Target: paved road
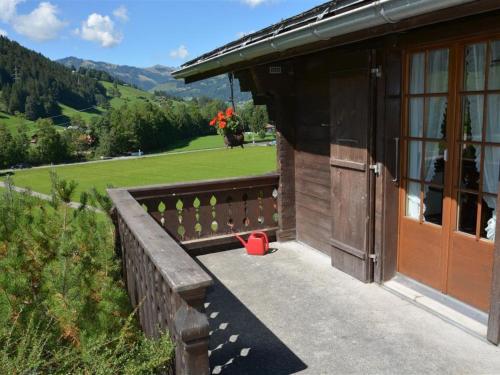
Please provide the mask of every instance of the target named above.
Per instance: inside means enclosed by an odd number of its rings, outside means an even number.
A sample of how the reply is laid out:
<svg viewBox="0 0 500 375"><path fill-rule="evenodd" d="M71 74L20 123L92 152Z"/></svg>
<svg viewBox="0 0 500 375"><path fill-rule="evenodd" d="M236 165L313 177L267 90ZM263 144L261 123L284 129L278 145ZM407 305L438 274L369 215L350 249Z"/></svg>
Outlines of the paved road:
<svg viewBox="0 0 500 375"><path fill-rule="evenodd" d="M34 191L25 188L13 186L11 186L12 190L13 190L20 193L28 193L32 196L36 197L43 200L50 201L52 200L52 197L49 195ZM81 204L77 202L71 202L67 205L72 208L77 209L81 207ZM98 212L102 212L102 210L92 206L87 206L87 208L93 211ZM0 182L0 187L7 188L7 184L1 181Z"/></svg>

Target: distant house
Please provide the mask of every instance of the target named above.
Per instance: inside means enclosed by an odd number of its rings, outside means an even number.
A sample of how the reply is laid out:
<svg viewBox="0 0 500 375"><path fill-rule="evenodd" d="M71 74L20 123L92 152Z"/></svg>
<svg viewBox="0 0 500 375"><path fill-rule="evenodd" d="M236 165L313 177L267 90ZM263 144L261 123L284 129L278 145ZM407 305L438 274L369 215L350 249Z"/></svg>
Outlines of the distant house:
<svg viewBox="0 0 500 375"><path fill-rule="evenodd" d="M327 3L220 47L185 64L172 75L189 83L230 71L238 78L243 91L251 91L255 104L264 104L277 128L279 171L279 241L297 239L331 256L331 265L364 282L383 283L398 274L417 281L489 315L488 340L498 344L500 340L500 240L496 238L499 171L500 167L500 0L402 0L366 1L338 0Z"/></svg>
<svg viewBox="0 0 500 375"><path fill-rule="evenodd" d="M266 133L267 133L271 134L275 132L276 128L274 125L270 124L266 124L264 128L265 128Z"/></svg>

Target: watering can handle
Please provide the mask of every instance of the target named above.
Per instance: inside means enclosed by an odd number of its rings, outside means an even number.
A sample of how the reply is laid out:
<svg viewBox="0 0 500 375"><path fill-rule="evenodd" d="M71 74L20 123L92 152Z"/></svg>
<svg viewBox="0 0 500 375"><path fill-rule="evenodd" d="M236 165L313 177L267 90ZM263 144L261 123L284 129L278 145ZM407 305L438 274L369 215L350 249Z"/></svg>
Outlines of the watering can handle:
<svg viewBox="0 0 500 375"><path fill-rule="evenodd" d="M264 232L257 232L255 233L263 237L264 237L266 244L267 245L269 245L269 240L267 234Z"/></svg>

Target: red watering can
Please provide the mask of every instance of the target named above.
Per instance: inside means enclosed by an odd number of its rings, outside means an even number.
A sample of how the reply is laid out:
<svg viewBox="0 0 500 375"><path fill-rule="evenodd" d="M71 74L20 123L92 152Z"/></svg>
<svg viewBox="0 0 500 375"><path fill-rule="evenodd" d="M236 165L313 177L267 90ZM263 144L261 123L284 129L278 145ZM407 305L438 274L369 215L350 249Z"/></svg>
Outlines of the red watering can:
<svg viewBox="0 0 500 375"><path fill-rule="evenodd" d="M236 237L242 244L246 248L248 255L264 255L268 252L269 248L269 241L266 233L262 232L252 232L248 239L246 243L243 238L236 233Z"/></svg>

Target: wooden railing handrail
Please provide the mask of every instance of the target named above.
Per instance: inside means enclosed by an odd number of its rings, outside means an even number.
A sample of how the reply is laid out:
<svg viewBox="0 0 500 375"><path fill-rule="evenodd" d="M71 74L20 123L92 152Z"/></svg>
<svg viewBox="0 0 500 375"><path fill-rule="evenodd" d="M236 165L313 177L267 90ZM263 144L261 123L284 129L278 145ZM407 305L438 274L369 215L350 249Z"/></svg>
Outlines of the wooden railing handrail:
<svg viewBox="0 0 500 375"><path fill-rule="evenodd" d="M175 345L175 374L180 375L206 375L210 374L208 350L210 328L204 305L207 289L213 282L212 278L185 250L206 246L224 244L229 241L235 241L233 231L266 230L271 236L276 232L278 223L277 202L279 177L276 173L260 176L203 181L126 189L107 189L114 206L113 213L116 229L117 250L122 258L124 279L132 306L137 309L139 321L142 329L148 337L157 337L167 329Z"/></svg>
<svg viewBox="0 0 500 375"><path fill-rule="evenodd" d="M157 268L171 288L175 292L184 292L212 285L213 281L211 277L189 256L175 240L170 237L140 205L128 191L124 189L108 189L108 193L117 211L135 237Z"/></svg>
<svg viewBox="0 0 500 375"><path fill-rule="evenodd" d="M253 188L273 185L279 180L279 176L276 172L262 175L245 177L240 177L220 179L200 180L196 181L170 184L166 185L152 185L140 187L134 187L126 189L134 198L139 200L149 198L161 197L174 194L179 196L188 195L195 193L201 193L242 188Z"/></svg>

